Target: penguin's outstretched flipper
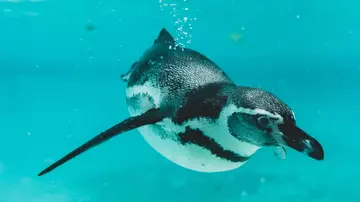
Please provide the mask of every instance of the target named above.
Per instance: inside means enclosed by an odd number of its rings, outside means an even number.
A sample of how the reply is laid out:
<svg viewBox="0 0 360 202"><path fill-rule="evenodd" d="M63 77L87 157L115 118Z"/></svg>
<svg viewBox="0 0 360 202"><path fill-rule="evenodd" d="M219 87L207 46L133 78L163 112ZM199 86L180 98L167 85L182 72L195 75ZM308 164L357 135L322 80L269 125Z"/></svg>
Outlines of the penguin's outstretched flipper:
<svg viewBox="0 0 360 202"><path fill-rule="evenodd" d="M39 177L53 170L72 159L93 147L97 146L114 137L120 134L131 130L145 125L154 124L160 121L165 118L165 114L162 110L158 109L151 109L146 112L140 115L128 118L116 125L101 133L88 141L84 144L72 151L56 162L51 165L47 168L38 174Z"/></svg>

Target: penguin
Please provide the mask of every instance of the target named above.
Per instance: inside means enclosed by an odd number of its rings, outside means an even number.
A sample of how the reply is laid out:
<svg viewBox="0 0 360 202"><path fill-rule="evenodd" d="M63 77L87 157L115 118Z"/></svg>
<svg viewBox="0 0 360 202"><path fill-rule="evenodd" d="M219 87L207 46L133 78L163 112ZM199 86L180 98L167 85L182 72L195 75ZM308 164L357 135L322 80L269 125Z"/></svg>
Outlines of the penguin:
<svg viewBox="0 0 360 202"><path fill-rule="evenodd" d="M195 171L207 173L230 171L243 165L260 149L266 147L273 147L275 155L282 160L286 155L285 147L298 151L313 159L320 161L324 159L323 147L316 139L297 126L294 111L286 104L272 93L258 88L236 85L223 70L206 56L194 50L187 48L179 48L172 35L163 27L157 37L152 44L121 78L126 84L126 103L130 117L124 120L94 137L69 153L39 173L38 177L46 174L88 150L130 130L137 129L147 143L157 152L170 161L184 168Z"/></svg>

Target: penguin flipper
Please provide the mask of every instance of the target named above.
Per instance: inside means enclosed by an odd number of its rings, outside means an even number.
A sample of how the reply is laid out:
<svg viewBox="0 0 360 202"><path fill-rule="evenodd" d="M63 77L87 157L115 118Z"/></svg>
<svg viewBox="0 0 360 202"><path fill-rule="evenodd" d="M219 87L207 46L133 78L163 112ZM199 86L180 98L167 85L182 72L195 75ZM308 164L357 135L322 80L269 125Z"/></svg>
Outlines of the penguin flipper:
<svg viewBox="0 0 360 202"><path fill-rule="evenodd" d="M142 126L156 123L160 121L165 118L165 114L162 110L158 109L151 109L146 112L140 115L128 118L96 136L66 155L62 158L45 169L38 174L39 177L53 170L72 159L93 147L97 146L114 137L120 134Z"/></svg>
<svg viewBox="0 0 360 202"><path fill-rule="evenodd" d="M281 160L282 160L286 159L287 153L284 147L280 146L278 146L274 148L273 152L276 157Z"/></svg>

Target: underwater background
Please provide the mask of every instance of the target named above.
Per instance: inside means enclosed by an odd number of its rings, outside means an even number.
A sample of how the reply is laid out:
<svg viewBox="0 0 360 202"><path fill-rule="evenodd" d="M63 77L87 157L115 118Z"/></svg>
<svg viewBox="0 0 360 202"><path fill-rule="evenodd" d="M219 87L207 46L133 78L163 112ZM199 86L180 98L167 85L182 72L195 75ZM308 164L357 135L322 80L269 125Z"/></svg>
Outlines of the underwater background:
<svg viewBox="0 0 360 202"><path fill-rule="evenodd" d="M288 201L297 202L360 202L359 140L360 86L360 1L350 0L281 0L277 1L255 0L146 0L0 0L0 202L135 202L140 201L163 202L233 202L237 201L256 202ZM46 176L38 177L39 171L92 137L129 116L125 101L125 84L120 78L154 41L162 28L166 28L180 43L207 56L222 68L237 84L263 88L273 93L290 105L295 112L298 125L321 142L325 152L325 161L316 161L288 148L287 160L277 160L271 149L265 148L256 153L244 166L232 171L220 173L200 173L187 170L168 161L149 146L135 129L87 152Z"/></svg>

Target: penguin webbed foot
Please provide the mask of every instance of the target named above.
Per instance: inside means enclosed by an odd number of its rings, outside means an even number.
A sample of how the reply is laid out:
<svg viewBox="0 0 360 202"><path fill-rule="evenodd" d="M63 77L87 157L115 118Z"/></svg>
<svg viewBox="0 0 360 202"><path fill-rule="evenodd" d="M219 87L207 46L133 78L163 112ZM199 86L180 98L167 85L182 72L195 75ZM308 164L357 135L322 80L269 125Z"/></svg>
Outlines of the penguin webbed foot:
<svg viewBox="0 0 360 202"><path fill-rule="evenodd" d="M133 70L138 63L137 61L135 62L134 62L128 72L124 74L121 74L121 79L125 82L127 82Z"/></svg>
<svg viewBox="0 0 360 202"><path fill-rule="evenodd" d="M127 82L129 78L130 74L131 73L127 73L125 74L121 74L120 77L122 81Z"/></svg>
<svg viewBox="0 0 360 202"><path fill-rule="evenodd" d="M285 160L287 156L287 153L285 148L281 146L278 146L273 149L273 153L277 159L278 158L280 160Z"/></svg>

